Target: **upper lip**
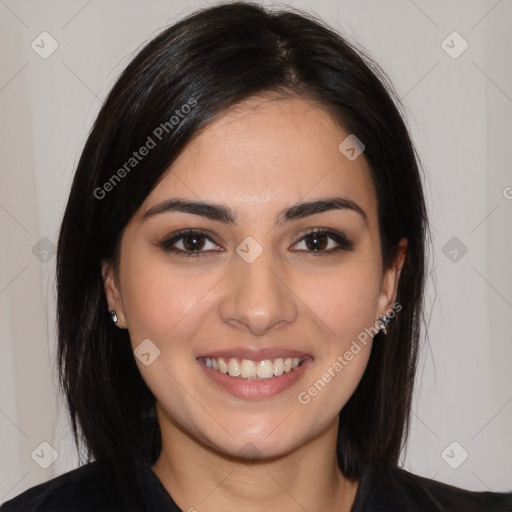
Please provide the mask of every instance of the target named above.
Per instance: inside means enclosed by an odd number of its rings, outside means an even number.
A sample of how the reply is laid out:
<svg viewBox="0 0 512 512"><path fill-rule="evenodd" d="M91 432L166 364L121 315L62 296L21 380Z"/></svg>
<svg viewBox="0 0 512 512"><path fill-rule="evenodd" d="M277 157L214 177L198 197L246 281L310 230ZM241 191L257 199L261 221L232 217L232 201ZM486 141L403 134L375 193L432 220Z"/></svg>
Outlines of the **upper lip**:
<svg viewBox="0 0 512 512"><path fill-rule="evenodd" d="M206 358L206 357L215 359L220 358L226 359L233 358L244 359L256 361L269 360L273 360L279 358L298 358L303 359L311 355L305 352L283 348L273 348L247 349L236 349L212 351L198 356L198 358Z"/></svg>

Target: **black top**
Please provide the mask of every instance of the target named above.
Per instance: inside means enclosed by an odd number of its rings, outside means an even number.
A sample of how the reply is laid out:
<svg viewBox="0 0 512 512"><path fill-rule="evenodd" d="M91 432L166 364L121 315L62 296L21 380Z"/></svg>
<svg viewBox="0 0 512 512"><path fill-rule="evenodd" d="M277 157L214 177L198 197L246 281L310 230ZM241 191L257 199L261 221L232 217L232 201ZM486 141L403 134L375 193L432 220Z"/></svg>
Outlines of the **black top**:
<svg viewBox="0 0 512 512"><path fill-rule="evenodd" d="M146 512L181 512L148 464L125 466L118 475L108 463L93 462L29 489L0 507L0 512ZM512 512L512 493L472 492L411 474L403 469L375 465L364 468L351 512L483 512ZM192 503L187 510L194 510Z"/></svg>

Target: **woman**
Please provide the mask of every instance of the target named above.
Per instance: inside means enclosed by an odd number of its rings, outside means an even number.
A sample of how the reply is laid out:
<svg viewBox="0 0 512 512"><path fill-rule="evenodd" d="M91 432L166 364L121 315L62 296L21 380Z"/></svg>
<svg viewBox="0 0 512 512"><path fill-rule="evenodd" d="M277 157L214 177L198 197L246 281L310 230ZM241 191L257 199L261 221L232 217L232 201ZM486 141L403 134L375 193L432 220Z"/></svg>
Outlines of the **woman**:
<svg viewBox="0 0 512 512"><path fill-rule="evenodd" d="M202 511L253 510L320 511L512 511L512 493L475 493L419 477L398 468L398 459L407 435L423 302L428 224L417 157L390 85L374 63L318 20L290 10L271 14L253 3L230 3L199 11L172 26L146 45L119 78L100 112L80 158L60 232L57 263L60 375L77 441L86 445L87 465L31 489L4 505L1 511Z"/></svg>

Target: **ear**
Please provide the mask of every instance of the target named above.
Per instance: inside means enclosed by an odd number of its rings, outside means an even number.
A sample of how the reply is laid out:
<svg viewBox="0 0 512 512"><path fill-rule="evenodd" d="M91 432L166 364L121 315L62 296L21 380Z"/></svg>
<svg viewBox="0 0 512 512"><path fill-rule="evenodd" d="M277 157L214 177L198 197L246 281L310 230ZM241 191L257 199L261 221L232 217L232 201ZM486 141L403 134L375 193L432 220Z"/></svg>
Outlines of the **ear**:
<svg viewBox="0 0 512 512"><path fill-rule="evenodd" d="M113 267L109 262L104 261L102 264L102 273L105 293L109 311L114 310L118 318L117 327L123 328L127 328L126 318L123 304L119 288Z"/></svg>
<svg viewBox="0 0 512 512"><path fill-rule="evenodd" d="M407 247L407 238L402 238L398 245L395 258L393 262L389 268L385 269L382 280L381 289L377 304L377 317L387 314L392 310L396 299L400 275L405 259Z"/></svg>

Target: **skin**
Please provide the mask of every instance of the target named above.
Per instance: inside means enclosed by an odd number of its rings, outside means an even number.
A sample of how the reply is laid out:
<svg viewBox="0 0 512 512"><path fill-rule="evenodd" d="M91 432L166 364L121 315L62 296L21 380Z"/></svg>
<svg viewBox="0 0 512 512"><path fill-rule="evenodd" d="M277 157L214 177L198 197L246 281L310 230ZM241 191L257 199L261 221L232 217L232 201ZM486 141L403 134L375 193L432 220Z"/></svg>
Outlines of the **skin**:
<svg viewBox="0 0 512 512"><path fill-rule="evenodd" d="M192 140L132 218L122 236L118 272L107 263L102 267L108 305L118 313L118 327L128 329L133 349L149 338L161 353L148 367L136 358L140 372L157 400L157 411L162 434L162 453L152 468L182 510L213 511L252 510L299 511L350 510L359 484L344 477L336 462L336 442L339 412L357 387L368 362L372 339L306 406L297 399L299 392L306 391L350 346L355 337L393 307L407 243L402 239L392 267L382 270L376 195L364 155L350 162L337 147L349 135L320 105L298 98L267 98L255 97L222 114ZM273 397L253 400L236 397L214 384L195 359L209 350L276 347L305 351L313 357L312 363L292 387ZM142 219L143 213L171 196L226 205L236 212L237 224L229 225L189 213L167 211ZM295 203L331 197L350 198L365 212L367 220L354 210L331 210L281 224L280 213ZM159 242L185 228L206 230L213 241L201 239L202 256L189 258L164 251ZM320 227L344 233L353 244L353 249L328 254L338 243L329 237L319 239L321 254L313 254L315 246L303 231ZM250 235L264 251L250 264L236 253L237 246ZM191 252L194 245L181 238L173 246ZM251 451L258 460L252 463L240 456Z"/></svg>

